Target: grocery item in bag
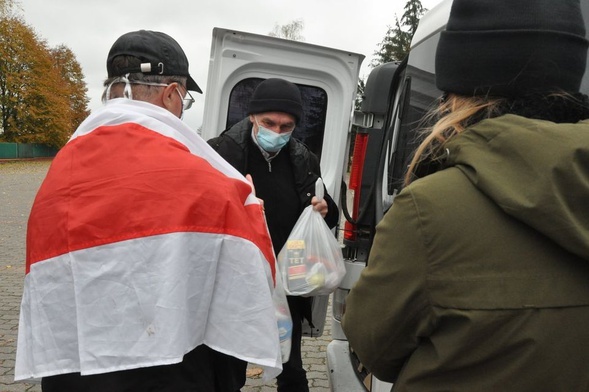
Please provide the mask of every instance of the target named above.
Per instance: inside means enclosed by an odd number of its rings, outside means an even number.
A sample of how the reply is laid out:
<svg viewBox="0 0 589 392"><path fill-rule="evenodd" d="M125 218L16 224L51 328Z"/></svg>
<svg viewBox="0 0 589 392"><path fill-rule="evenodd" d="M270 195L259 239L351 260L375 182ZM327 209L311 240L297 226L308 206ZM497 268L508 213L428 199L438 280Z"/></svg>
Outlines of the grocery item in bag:
<svg viewBox="0 0 589 392"><path fill-rule="evenodd" d="M273 295L273 300L279 335L281 352L282 363L286 363L289 359L290 355L292 340L292 328L293 324L284 289L281 275L277 272L276 277L276 283Z"/></svg>
<svg viewBox="0 0 589 392"><path fill-rule="evenodd" d="M283 279L286 295L303 296L325 295L335 291L345 274L345 269L341 247L337 240L323 219L320 213L310 205L303 212L296 223L285 244L278 255L278 267ZM316 197L323 199L323 184L320 178L316 185Z"/></svg>

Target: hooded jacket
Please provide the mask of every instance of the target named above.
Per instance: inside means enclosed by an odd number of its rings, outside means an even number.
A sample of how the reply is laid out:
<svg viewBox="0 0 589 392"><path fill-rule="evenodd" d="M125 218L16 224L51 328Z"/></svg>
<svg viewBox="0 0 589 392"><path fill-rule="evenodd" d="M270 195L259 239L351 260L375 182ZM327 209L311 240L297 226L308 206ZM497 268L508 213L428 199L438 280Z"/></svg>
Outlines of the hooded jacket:
<svg viewBox="0 0 589 392"><path fill-rule="evenodd" d="M589 121L572 124L558 124L511 115L497 118L481 121L447 143L447 168L412 183L401 192L379 225L367 266L348 298L342 327L363 364L381 380L393 382L395 391L589 391Z"/></svg>

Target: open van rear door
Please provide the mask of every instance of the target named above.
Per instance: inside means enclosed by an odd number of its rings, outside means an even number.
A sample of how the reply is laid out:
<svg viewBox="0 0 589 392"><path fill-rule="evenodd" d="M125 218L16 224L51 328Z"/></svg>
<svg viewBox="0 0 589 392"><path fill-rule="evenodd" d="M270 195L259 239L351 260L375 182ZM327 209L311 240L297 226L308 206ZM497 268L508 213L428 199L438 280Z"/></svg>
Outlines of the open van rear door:
<svg viewBox="0 0 589 392"><path fill-rule="evenodd" d="M277 77L289 80L300 88L303 99L304 118L294 131L293 136L304 142L320 159L323 180L329 193L335 201L339 200L340 186L348 158L348 140L351 128L350 120L353 112L360 68L364 55L302 42L214 27L212 40L210 61L205 96L204 114L201 135L205 140L211 139L247 116L247 109L250 98L257 85L266 78ZM328 302L328 296L314 297L313 310L313 329L308 325L303 326L303 335L320 336L323 332Z"/></svg>

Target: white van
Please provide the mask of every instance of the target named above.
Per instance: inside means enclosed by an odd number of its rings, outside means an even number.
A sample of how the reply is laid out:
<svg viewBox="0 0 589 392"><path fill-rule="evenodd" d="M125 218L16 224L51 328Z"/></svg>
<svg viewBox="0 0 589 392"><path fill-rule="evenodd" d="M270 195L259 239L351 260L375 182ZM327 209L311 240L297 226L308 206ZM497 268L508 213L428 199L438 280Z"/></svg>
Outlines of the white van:
<svg viewBox="0 0 589 392"><path fill-rule="evenodd" d="M373 69L367 80L360 111L352 115L359 70L364 55L299 42L221 29L214 29L202 135L207 140L218 135L225 129L246 116L247 103L257 83L269 77L282 77L300 86L306 103L305 114L313 113L311 123L301 125L298 137L321 157L321 168L326 186L346 220L343 230L343 249L347 273L340 286L332 296L332 340L327 348L327 370L331 390L335 392L377 392L390 391L392 385L376 379L364 368L349 345L340 323L345 307L346 295L357 280L368 259L376 225L393 203L394 197L401 189L403 176L410 156L415 147L416 131L423 127L422 118L442 94L435 86L435 55L440 32L444 30L449 16L452 0L444 0L422 17L413 38L409 55L403 62L383 64ZM319 337L323 332L328 297L317 297L313 307L314 328L305 325L304 334ZM589 33L589 1L582 0L582 10ZM349 181L342 182L347 171L350 144L353 148ZM589 95L589 74L587 71L581 89ZM357 128L355 140L350 140L352 119ZM349 194L353 197L347 202Z"/></svg>
<svg viewBox="0 0 589 392"><path fill-rule="evenodd" d="M344 232L344 250L347 267L347 276L333 296L333 309L332 332L334 339L327 347L328 371L332 392L377 392L390 391L393 384L382 382L374 377L364 368L348 343L342 330L340 321L345 310L345 297L358 278L367 261L375 232L375 227L392 204L395 196L401 189L405 171L417 139L416 131L428 125L423 123L423 115L437 103L442 93L435 87L435 55L441 31L445 30L453 0L444 0L423 16L413 37L409 54L403 62L384 64L372 70L368 78L360 112L355 114L355 121L361 128L356 137L349 184L354 196ZM581 1L583 15L589 32L589 1ZM585 94L589 94L589 73L586 72L581 89Z"/></svg>

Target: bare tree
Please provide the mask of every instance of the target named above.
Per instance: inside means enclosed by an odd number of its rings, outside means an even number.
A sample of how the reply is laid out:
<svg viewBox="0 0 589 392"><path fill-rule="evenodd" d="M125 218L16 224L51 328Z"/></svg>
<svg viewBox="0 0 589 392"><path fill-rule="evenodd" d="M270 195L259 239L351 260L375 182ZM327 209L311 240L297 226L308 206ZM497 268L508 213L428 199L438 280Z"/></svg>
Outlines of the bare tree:
<svg viewBox="0 0 589 392"><path fill-rule="evenodd" d="M305 41L305 38L301 34L304 27L304 23L302 19L298 19L284 25L280 25L276 24L273 31L269 33L270 36L275 37L287 39L297 41Z"/></svg>

